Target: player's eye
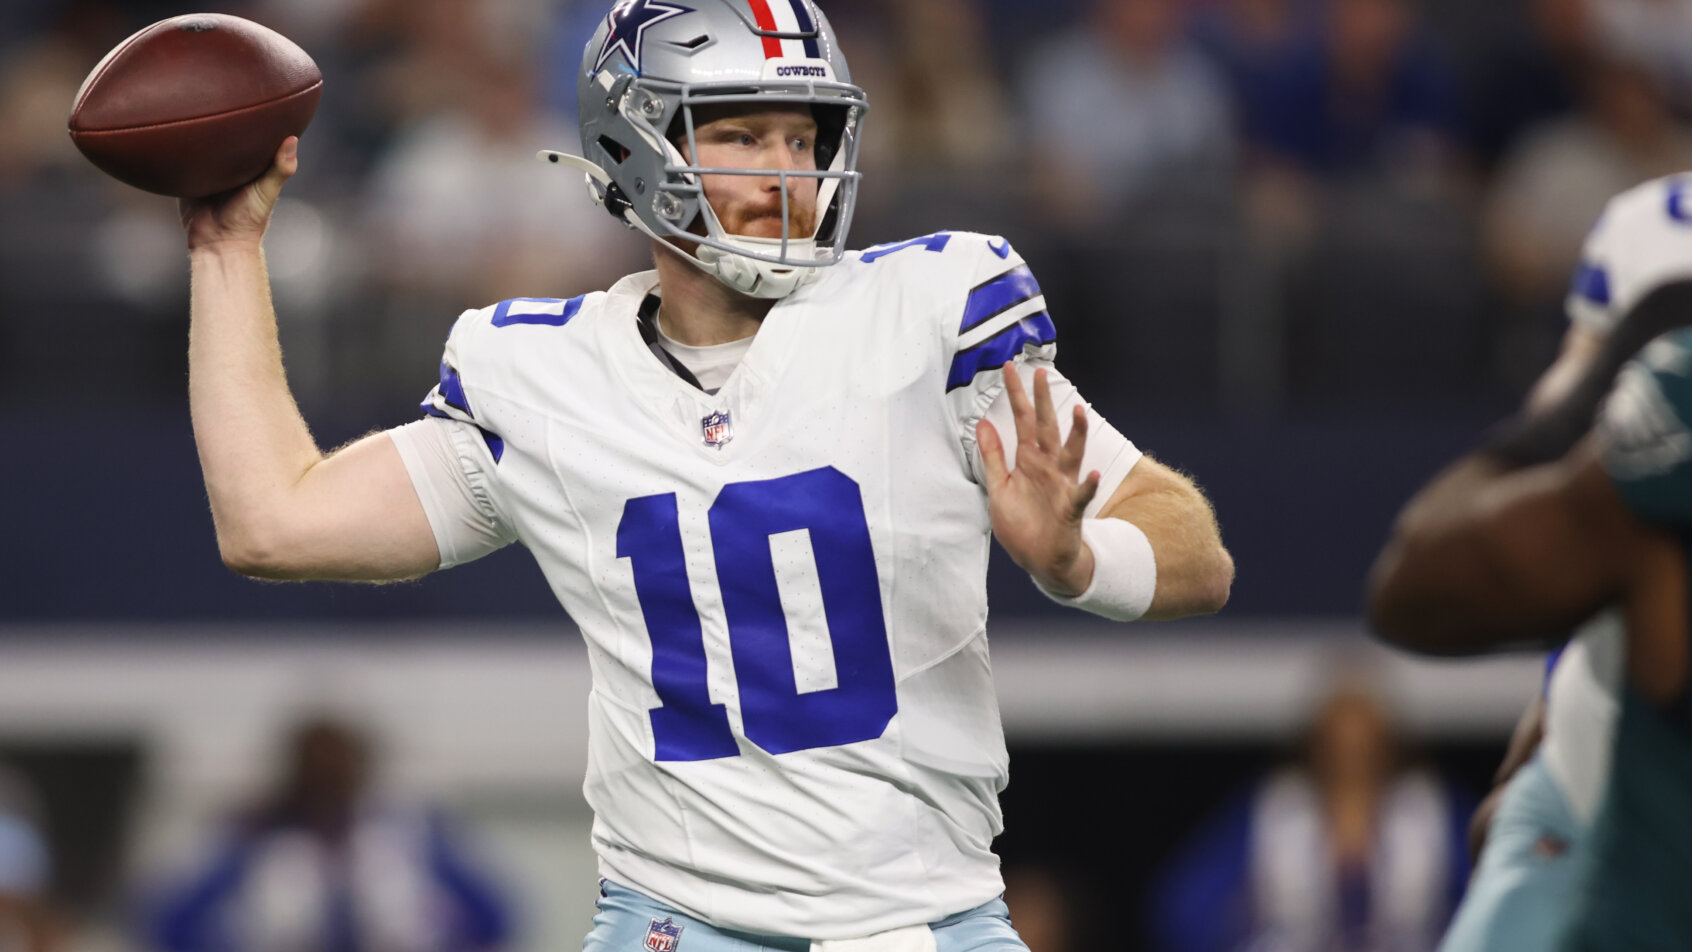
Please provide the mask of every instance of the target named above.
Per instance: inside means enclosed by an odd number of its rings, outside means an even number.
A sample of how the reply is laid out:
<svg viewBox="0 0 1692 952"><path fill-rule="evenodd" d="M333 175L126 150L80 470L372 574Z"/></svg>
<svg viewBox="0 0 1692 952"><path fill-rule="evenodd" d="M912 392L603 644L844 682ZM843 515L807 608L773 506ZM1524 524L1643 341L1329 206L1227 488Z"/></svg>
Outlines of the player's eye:
<svg viewBox="0 0 1692 952"><path fill-rule="evenodd" d="M792 147L797 151L806 151L810 149L810 144L808 140L802 137L796 137L791 140Z"/></svg>

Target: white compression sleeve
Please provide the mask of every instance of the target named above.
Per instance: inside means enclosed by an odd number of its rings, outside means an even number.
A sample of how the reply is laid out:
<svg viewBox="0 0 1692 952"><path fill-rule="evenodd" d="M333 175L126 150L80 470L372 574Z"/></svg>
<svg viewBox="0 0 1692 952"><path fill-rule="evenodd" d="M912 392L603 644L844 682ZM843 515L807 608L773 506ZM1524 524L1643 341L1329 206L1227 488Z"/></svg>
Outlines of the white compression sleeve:
<svg viewBox="0 0 1692 952"><path fill-rule="evenodd" d="M478 559L516 540L516 534L498 510L485 468L493 463L474 425L454 420L427 417L388 431L398 451L423 505L441 555L440 569Z"/></svg>

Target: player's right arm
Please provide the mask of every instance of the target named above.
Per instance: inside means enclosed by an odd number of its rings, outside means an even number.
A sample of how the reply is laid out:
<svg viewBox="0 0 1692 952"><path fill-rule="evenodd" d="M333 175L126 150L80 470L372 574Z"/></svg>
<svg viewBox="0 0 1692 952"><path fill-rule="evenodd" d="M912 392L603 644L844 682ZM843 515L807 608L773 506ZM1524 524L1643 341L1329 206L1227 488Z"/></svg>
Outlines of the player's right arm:
<svg viewBox="0 0 1692 952"><path fill-rule="evenodd" d="M290 137L279 149L271 170L260 180L228 196L182 201L180 208L189 247L192 280L189 361L189 392L192 423L223 562L244 575L275 579L391 580L420 576L440 566L436 539L400 454L388 434L375 433L327 455L317 447L286 384L261 241L283 184L298 169L297 138Z"/></svg>

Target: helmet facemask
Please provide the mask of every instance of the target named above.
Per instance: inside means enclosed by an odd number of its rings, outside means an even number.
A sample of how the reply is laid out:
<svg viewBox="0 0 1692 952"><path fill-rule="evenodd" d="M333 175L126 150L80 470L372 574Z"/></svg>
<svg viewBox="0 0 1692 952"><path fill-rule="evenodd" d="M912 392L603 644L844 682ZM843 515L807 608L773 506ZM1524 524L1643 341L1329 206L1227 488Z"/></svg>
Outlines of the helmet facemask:
<svg viewBox="0 0 1692 952"><path fill-rule="evenodd" d="M547 151L540 158L586 172L591 195L623 223L669 245L682 257L734 289L755 297L778 298L794 290L804 279L842 259L858 188L858 138L868 99L852 78L825 16L808 0L619 0L584 51L576 92L584 156ZM734 168L699 164L697 109L727 106L755 111L774 105L807 107L818 124L815 169ZM777 178L783 202L779 237L765 238L730 234L704 194L703 175ZM800 179L816 180L817 204L812 234L799 234L792 211L793 184Z"/></svg>
<svg viewBox="0 0 1692 952"><path fill-rule="evenodd" d="M635 80L624 103L640 107L620 110L640 135L661 152L665 160L661 182L651 189L651 219L659 236L736 289L757 297L780 297L794 289L816 269L837 263L844 253L860 176L856 169L859 125L866 107L860 90L841 84L807 84L792 87L686 86ZM700 164L695 109L735 106L807 105L818 126L815 145L815 170L782 170ZM777 178L781 200L781 236L757 237L729 233L705 195L702 175ZM796 227L793 202L795 179L817 180L813 227L802 235ZM666 103L657 120L647 119L653 98Z"/></svg>

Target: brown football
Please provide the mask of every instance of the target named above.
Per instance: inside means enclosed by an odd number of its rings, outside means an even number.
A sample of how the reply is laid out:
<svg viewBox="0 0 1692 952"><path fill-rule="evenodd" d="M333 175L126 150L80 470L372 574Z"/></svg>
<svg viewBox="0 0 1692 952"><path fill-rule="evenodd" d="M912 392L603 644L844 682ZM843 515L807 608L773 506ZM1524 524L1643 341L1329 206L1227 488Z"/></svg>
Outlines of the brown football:
<svg viewBox="0 0 1692 952"><path fill-rule="evenodd" d="M134 34L104 56L79 89L69 120L70 137L83 154L99 168L123 182L151 192L186 198L203 197L244 185L265 173L284 138L304 132L321 99L322 77L314 61L292 41L257 23L224 14L192 14L165 19Z"/></svg>

